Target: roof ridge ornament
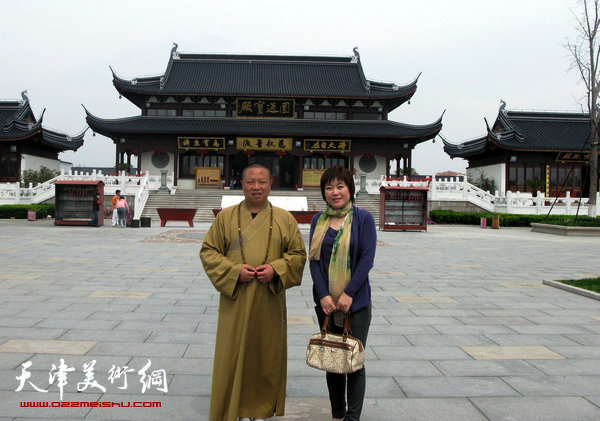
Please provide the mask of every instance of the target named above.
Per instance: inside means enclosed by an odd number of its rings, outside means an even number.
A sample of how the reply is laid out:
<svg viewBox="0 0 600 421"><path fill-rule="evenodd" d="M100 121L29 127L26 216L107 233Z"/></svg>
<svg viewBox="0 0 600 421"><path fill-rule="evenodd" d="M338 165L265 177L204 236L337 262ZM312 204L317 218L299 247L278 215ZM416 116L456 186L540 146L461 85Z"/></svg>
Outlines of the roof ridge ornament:
<svg viewBox="0 0 600 421"><path fill-rule="evenodd" d="M504 100L500 99L500 104L499 111L504 111L506 106L506 102Z"/></svg>
<svg viewBox="0 0 600 421"><path fill-rule="evenodd" d="M23 103L29 103L29 99L27 94L27 90L25 90L21 92L21 95Z"/></svg>
<svg viewBox="0 0 600 421"><path fill-rule="evenodd" d="M352 62L360 62L360 55L358 50L358 46L355 46L353 49L354 55L352 59Z"/></svg>
<svg viewBox="0 0 600 421"><path fill-rule="evenodd" d="M171 57L174 59L180 59L178 51L177 53L178 44L175 42L173 42L173 46L171 52Z"/></svg>

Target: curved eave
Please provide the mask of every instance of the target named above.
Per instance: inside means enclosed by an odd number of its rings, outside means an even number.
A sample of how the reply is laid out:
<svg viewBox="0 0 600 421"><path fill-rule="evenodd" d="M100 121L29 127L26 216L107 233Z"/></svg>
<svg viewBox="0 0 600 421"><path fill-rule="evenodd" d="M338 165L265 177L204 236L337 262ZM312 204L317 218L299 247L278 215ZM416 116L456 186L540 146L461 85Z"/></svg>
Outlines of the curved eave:
<svg viewBox="0 0 600 421"><path fill-rule="evenodd" d="M30 124L26 122L17 121L13 121L3 127L0 131L0 140L5 141L18 141L28 139L36 135L42 131L41 120L34 124Z"/></svg>
<svg viewBox="0 0 600 421"><path fill-rule="evenodd" d="M207 135L211 134L244 135L263 135L268 134L303 137L310 136L364 138L373 137L403 139L409 139L418 143L434 138L442 129L442 116L436 122L426 125L412 125L390 121L353 120L349 121L304 120L278 120L217 118L213 119L199 118L137 116L119 119L102 119L93 115L86 110L87 115L86 120L91 129L100 134L113 138L129 134L144 134L148 133L163 134L188 134Z"/></svg>
<svg viewBox="0 0 600 421"><path fill-rule="evenodd" d="M42 134L42 142L47 145L61 150L71 150L75 151L83 145L84 141L84 135L88 128L86 128L78 134L72 137L63 133L56 132L48 129L43 129Z"/></svg>
<svg viewBox="0 0 600 421"><path fill-rule="evenodd" d="M479 154L485 152L488 148L488 135L486 135L470 140L469 140L459 144L455 144L448 142L445 138L441 136L444 146L444 150L447 154L453 158L465 158L470 156Z"/></svg>

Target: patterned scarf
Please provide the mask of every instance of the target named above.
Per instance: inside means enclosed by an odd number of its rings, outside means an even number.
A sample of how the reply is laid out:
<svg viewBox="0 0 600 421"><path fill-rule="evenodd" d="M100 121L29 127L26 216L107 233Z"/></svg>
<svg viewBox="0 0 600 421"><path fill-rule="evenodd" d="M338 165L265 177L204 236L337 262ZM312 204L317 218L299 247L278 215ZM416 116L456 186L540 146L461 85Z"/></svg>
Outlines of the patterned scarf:
<svg viewBox="0 0 600 421"><path fill-rule="evenodd" d="M351 201L344 208L336 210L328 206L326 210L322 213L317 222L315 228L310 249L310 260L320 260L321 246L326 233L330 225L331 217L345 217L344 221L339 229L334 242L331 255L328 274L329 280L329 291L331 295L336 302L343 293L351 278L350 240L352 229L352 224L353 214ZM334 321L336 325L343 326L344 313L337 311L334 314Z"/></svg>

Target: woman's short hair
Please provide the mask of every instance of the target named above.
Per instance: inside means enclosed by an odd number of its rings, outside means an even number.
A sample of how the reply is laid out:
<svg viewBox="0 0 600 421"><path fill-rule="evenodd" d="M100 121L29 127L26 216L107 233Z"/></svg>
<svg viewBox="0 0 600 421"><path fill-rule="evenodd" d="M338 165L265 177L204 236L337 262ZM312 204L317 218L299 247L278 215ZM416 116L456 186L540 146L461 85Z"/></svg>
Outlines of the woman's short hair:
<svg viewBox="0 0 600 421"><path fill-rule="evenodd" d="M326 202L325 190L325 186L332 181L337 179L343 181L349 189L351 202L354 203L355 201L355 186L352 174L349 170L343 167L339 166L334 166L327 169L322 175L320 181L320 186L322 197Z"/></svg>

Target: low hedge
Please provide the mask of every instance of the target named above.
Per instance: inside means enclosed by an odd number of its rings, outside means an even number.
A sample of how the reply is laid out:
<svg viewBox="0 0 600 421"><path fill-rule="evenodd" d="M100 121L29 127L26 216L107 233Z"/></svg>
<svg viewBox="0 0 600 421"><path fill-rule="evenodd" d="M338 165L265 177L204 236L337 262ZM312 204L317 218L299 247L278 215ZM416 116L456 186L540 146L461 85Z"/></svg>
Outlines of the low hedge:
<svg viewBox="0 0 600 421"><path fill-rule="evenodd" d="M49 215L54 218L54 212L55 204L16 204L14 205L0 205L0 218L3 219L15 218L16 219L27 219L27 214L29 210L36 210L36 218L47 218L48 214Z"/></svg>
<svg viewBox="0 0 600 421"><path fill-rule="evenodd" d="M517 214L498 213L500 220L500 226L507 227L529 227L531 223L548 223L562 225L600 226L600 219L587 217L582 215L578 216L576 224L574 221L574 216L560 215L548 215L529 214L525 215ZM448 210L434 210L429 213L430 220L438 224L449 224L480 225L480 218L487 218L491 226L491 219L494 214L489 212L459 212Z"/></svg>

